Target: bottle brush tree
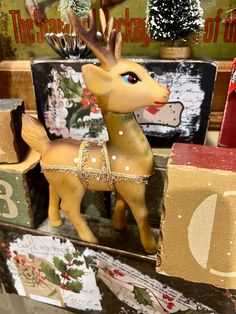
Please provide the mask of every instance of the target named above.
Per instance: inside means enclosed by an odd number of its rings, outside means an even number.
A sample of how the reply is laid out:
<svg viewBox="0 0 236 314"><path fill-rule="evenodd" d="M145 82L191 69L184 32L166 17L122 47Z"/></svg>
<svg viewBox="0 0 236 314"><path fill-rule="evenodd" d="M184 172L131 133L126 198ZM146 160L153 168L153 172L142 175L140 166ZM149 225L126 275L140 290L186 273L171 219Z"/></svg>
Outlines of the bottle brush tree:
<svg viewBox="0 0 236 314"><path fill-rule="evenodd" d="M85 18L87 18L91 5L90 0L60 0L58 10L60 11L61 17L63 21L68 23L68 12L67 14L68 9L72 9L75 15L82 19Z"/></svg>
<svg viewBox="0 0 236 314"><path fill-rule="evenodd" d="M147 5L147 27L150 37L158 41L171 41L172 45L175 46L178 40L182 40L186 41L189 36L198 32L202 29L203 25L203 18L202 20L203 12L199 0L148 0Z"/></svg>

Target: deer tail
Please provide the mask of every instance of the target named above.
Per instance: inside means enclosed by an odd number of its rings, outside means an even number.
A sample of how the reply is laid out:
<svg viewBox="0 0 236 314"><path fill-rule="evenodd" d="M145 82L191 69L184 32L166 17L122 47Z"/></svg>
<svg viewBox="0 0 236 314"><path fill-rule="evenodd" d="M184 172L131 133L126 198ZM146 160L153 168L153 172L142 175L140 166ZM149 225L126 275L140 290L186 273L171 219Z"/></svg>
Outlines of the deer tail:
<svg viewBox="0 0 236 314"><path fill-rule="evenodd" d="M50 141L46 132L46 131L41 123L36 119L28 115L24 114L23 113L22 120L22 137L27 144L34 150L40 153L42 153Z"/></svg>

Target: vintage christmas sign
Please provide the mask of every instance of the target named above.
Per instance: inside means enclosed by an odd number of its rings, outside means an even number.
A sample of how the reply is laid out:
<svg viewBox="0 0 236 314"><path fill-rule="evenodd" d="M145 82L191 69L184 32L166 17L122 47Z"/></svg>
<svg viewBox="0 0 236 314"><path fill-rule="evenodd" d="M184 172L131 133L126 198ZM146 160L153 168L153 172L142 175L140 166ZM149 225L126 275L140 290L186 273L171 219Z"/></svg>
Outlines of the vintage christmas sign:
<svg viewBox="0 0 236 314"><path fill-rule="evenodd" d="M56 56L55 52L46 44L44 37L45 33L53 33L68 32L68 25L63 22L64 13L61 15L60 9L65 1L61 0L9 0L0 2L0 34L1 38L0 45L0 59L28 59L34 56L40 57L45 56ZM233 46L235 43L235 1L229 0L223 2L219 0L212 1L202 0L201 3L204 13L203 18L205 22L204 28L200 34L191 39L192 53L194 57L201 58L209 57L215 59L231 59L235 57L235 53ZM159 54L161 43L151 40L146 28L146 15L147 1L139 1L137 6L136 0L127 1L92 0L91 3L92 10L101 7L105 7L108 15L115 17L115 26L122 34L124 45L123 52L127 55L143 55L155 57Z"/></svg>
<svg viewBox="0 0 236 314"><path fill-rule="evenodd" d="M161 239L159 243L160 254L157 263L157 271L171 276L180 277L191 281L209 283L221 288L230 289L236 289L236 253L235 249L236 233L236 168L235 164L236 152L232 149L221 148L187 144L174 144L167 171L168 182L164 202L164 209L162 217Z"/></svg>
<svg viewBox="0 0 236 314"><path fill-rule="evenodd" d="M203 144L205 140L211 106L211 102L216 72L216 63L208 61L196 61L192 60L182 61L169 61L137 59L130 59L137 62L146 68L154 80L170 88L171 92L169 102L164 106L160 108L155 108L147 107L136 111L135 114L137 120L148 137L160 146L171 146L174 141L198 143ZM32 64L33 81L35 87L37 107L39 118L43 123L46 128L51 139L69 136L76 139L87 138L92 138L101 139L107 141L108 137L99 107L97 105L96 97L90 93L85 86L81 71L81 67L87 63L92 63L97 64L97 59L90 59L86 60L71 61L61 60L34 60Z"/></svg>

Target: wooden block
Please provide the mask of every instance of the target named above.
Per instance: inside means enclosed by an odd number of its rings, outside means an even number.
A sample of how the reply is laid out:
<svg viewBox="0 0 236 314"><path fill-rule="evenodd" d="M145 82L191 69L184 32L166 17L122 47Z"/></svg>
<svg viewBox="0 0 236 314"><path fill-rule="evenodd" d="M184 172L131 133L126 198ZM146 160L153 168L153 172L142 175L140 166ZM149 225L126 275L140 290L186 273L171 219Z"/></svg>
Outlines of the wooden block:
<svg viewBox="0 0 236 314"><path fill-rule="evenodd" d="M48 189L47 183L43 175L40 171L40 167L39 163L40 155L30 150L23 161L18 164L10 164L0 165L0 221L7 222L14 224L29 227L36 227L43 219L47 217Z"/></svg>
<svg viewBox="0 0 236 314"><path fill-rule="evenodd" d="M21 99L2 99L0 102L0 163L15 163L20 162L27 148L27 146L23 140L21 136L21 118L24 111L24 105Z"/></svg>
<svg viewBox="0 0 236 314"><path fill-rule="evenodd" d="M27 110L36 110L34 90L32 81L30 65L30 61L2 61L0 64L0 98L19 98L24 100L25 108Z"/></svg>
<svg viewBox="0 0 236 314"><path fill-rule="evenodd" d="M232 289L236 287L236 252L235 248L236 236L236 151L232 149L186 144L175 144L172 149L172 153L169 161L167 173L168 182L164 200L164 208L159 246L160 253L157 264L157 271L168 275L185 279L190 281L208 283L218 287Z"/></svg>

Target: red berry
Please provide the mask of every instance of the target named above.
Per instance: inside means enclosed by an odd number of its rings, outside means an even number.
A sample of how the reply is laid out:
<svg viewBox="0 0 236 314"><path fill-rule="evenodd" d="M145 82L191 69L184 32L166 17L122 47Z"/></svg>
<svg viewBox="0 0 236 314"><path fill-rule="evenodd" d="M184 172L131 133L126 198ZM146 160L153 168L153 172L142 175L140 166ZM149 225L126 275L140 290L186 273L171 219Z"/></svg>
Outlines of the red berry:
<svg viewBox="0 0 236 314"><path fill-rule="evenodd" d="M18 252L15 250L12 252L16 255L18 255Z"/></svg>
<svg viewBox="0 0 236 314"><path fill-rule="evenodd" d="M116 273L111 270L109 270L109 275L112 277L114 277L115 274Z"/></svg>
<svg viewBox="0 0 236 314"><path fill-rule="evenodd" d="M62 284L60 285L61 289L66 290L68 290L68 287L64 284Z"/></svg>
<svg viewBox="0 0 236 314"><path fill-rule="evenodd" d="M162 298L163 296L163 299L168 299L169 298L168 294L164 293L166 294L163 294Z"/></svg>
<svg viewBox="0 0 236 314"><path fill-rule="evenodd" d="M172 309L174 307L174 303L170 302L169 302L167 306L168 309Z"/></svg>
<svg viewBox="0 0 236 314"><path fill-rule="evenodd" d="M67 264L67 266L72 266L73 264L70 260Z"/></svg>
<svg viewBox="0 0 236 314"><path fill-rule="evenodd" d="M169 296L168 297L168 301L172 301L171 302L175 299L173 297Z"/></svg>
<svg viewBox="0 0 236 314"><path fill-rule="evenodd" d="M18 264L19 262L20 261L18 256L15 256L14 259Z"/></svg>
<svg viewBox="0 0 236 314"><path fill-rule="evenodd" d="M1 242L1 247L4 248L6 247L6 243L5 242Z"/></svg>
<svg viewBox="0 0 236 314"><path fill-rule="evenodd" d="M27 262L25 258L22 258L21 261L22 264L25 264Z"/></svg>
<svg viewBox="0 0 236 314"><path fill-rule="evenodd" d="M12 255L10 250L8 249L6 252L7 257L11 257Z"/></svg>

